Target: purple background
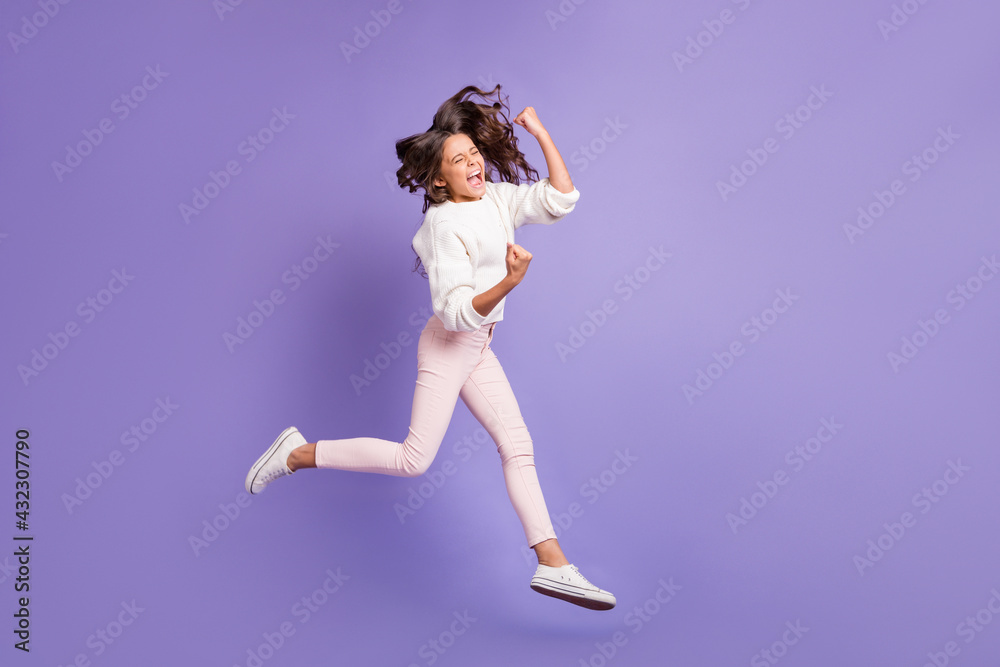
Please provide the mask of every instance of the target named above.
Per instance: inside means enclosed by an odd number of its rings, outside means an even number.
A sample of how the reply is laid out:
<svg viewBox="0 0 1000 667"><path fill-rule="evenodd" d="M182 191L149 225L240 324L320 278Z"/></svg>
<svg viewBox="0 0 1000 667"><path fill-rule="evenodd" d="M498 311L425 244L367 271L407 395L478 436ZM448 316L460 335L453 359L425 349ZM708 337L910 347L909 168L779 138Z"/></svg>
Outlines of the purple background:
<svg viewBox="0 0 1000 667"><path fill-rule="evenodd" d="M990 2L650 2L388 3L245 2L220 15L211 1L58 3L17 0L3 4L0 267L5 321L3 339L2 564L4 664L202 665L307 665L767 665L925 665L995 665L1000 645L1000 583L997 326L999 286L987 261L997 255L998 7ZM536 594L527 587L536 562L508 500L495 448L461 402L429 474L412 479L336 471L305 471L239 507L246 470L282 429L295 424L310 441L365 435L401 440L408 425L415 374L415 344L429 305L428 283L411 271L421 199L394 186L394 141L427 128L438 105L466 85L503 84L513 115L531 104L553 137L582 196L573 213L553 227L524 227L516 239L536 256L526 281L512 294L493 340L534 438L539 476L566 555L596 584L617 594L618 608L599 614ZM30 656L13 649L13 539L33 534ZM14 528L14 441L17 428L31 430L30 530ZM276 288L285 300L232 352L223 338ZM179 210L232 159L241 170L187 223ZM313 252L319 236L340 246L296 290L281 277ZM106 117L114 127L69 174L53 170ZM276 108L294 116L251 162L239 145L267 127ZM19 373L70 322L80 328L35 376ZM148 68L164 73L124 119L113 101L142 83ZM768 159L725 198L717 184L762 150ZM890 198L894 201L871 226L848 238L859 209ZM548 174L537 141L516 128L530 164ZM384 366L369 386L351 386L368 361ZM376 35L348 58L341 48L366 28ZM658 271L645 271L650 246L672 254ZM424 505L401 522L395 508L423 492ZM117 294L101 292L122 268L134 278ZM145 423L144 440L131 452L121 434ZM715 377L699 396L684 393L702 371ZM259 648L285 624L293 632L273 651ZM777 289L798 297L774 320ZM915 356L892 366L920 325ZM815 440L823 419L840 424L825 444ZM83 501L65 503L89 477L96 486ZM337 568L346 578L332 595L321 588ZM78 304L113 297L92 319ZM906 164L926 151L933 164L915 173ZM157 399L178 406L158 424ZM624 276L646 281L626 299ZM793 451L822 444L806 462ZM800 114L793 134L779 119ZM315 595L306 619L300 599ZM744 354L724 356L736 340Z"/></svg>

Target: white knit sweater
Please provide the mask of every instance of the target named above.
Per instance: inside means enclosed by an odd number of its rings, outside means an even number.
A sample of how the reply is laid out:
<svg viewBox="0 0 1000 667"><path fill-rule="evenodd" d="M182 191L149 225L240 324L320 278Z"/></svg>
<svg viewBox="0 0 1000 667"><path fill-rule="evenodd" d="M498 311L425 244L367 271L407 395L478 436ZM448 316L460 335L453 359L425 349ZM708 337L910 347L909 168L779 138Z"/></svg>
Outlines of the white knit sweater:
<svg viewBox="0 0 1000 667"><path fill-rule="evenodd" d="M521 184L485 182L485 193L479 200L468 202L447 202L429 206L422 225L413 239L413 246L428 274L433 311L443 322L446 329L453 331L475 331L480 327L503 319L503 310L506 297L486 316L480 315L472 306L473 297L491 288L506 276L506 243L514 243L514 231L526 223L552 224L573 210L580 194L576 187L571 193L563 193L553 187L547 177L532 184Z"/></svg>

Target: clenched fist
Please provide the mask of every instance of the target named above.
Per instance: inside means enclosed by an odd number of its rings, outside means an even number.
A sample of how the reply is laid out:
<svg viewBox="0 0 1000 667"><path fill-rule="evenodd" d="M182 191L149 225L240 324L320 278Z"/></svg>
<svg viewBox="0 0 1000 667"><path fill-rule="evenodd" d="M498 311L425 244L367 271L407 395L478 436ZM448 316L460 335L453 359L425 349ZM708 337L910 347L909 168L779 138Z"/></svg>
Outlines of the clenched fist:
<svg viewBox="0 0 1000 667"><path fill-rule="evenodd" d="M506 265L507 269L507 276L514 281L515 285L520 283L526 272L532 257L531 253L526 250L518 244L507 243Z"/></svg>

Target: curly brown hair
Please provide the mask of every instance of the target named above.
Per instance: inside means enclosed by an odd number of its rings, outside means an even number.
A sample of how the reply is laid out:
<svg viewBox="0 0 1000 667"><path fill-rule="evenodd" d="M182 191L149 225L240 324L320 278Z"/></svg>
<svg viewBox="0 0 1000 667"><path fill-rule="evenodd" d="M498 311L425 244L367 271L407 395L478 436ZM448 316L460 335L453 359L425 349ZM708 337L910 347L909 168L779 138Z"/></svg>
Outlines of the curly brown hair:
<svg viewBox="0 0 1000 667"><path fill-rule="evenodd" d="M522 177L529 182L538 180L538 173L526 160L520 149L512 125L504 111L510 112L505 97L500 95L501 85L497 84L490 92L482 90L476 86L467 86L440 105L434 116L432 125L427 131L398 140L395 144L396 154L402 165L396 173L399 186L413 192L419 188L424 190L422 214L433 204L441 204L449 199L446 187L433 185L441 171L444 143L452 135L465 134L474 142L484 159L484 179L494 183L493 171L501 181L520 185ZM427 277L418 254L413 270ZM489 103L479 103L466 99L474 95L480 97Z"/></svg>

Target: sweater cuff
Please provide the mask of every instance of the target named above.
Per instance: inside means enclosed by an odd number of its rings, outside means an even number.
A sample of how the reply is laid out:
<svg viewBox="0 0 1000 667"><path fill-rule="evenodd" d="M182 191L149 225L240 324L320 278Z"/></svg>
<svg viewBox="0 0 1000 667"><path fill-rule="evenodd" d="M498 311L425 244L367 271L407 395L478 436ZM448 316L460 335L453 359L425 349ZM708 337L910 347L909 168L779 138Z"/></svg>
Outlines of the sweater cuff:
<svg viewBox="0 0 1000 667"><path fill-rule="evenodd" d="M480 315L474 308L472 304L472 297L464 303L458 314L457 323L460 328L457 330L470 332L478 330L488 316L489 315Z"/></svg>
<svg viewBox="0 0 1000 667"><path fill-rule="evenodd" d="M549 177L545 177L542 181L544 184L544 192L541 200L544 207L549 214L555 217L562 217L572 211L580 196L580 191L575 187L570 193L564 193L555 188L551 183Z"/></svg>

